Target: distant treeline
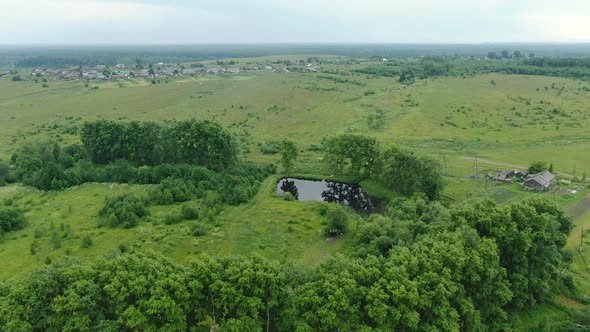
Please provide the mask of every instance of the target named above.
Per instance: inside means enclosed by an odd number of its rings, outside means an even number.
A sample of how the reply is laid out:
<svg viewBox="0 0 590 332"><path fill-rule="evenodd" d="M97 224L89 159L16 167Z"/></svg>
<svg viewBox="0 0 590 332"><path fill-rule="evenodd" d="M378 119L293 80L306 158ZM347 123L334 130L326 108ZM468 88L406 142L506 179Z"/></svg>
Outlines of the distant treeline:
<svg viewBox="0 0 590 332"><path fill-rule="evenodd" d="M447 57L427 57L420 59L395 59L382 63L369 65L368 67L352 70L356 72L375 76L398 77L402 83L411 83L415 78L422 79L431 77L450 76L458 77L489 73L495 73L552 76L557 77L567 77L587 80L590 79L590 58L522 58L507 60L475 60Z"/></svg>
<svg viewBox="0 0 590 332"><path fill-rule="evenodd" d="M400 199L393 202L388 216L375 216L361 223L348 256L336 255L314 268L298 266L292 262L243 257L201 258L189 266L181 266L157 254L135 252L122 242L113 253L84 266L71 257L36 270L24 279L0 284L0 330L7 331L325 331L492 331L511 330L510 313L516 309L526 309L551 297L550 287L559 287L574 295L573 280L563 267L567 256L562 249L573 223L553 203L538 199L531 199L501 208L489 201L450 210L437 203L428 203L420 199ZM557 331L584 331L587 312L581 312L578 321L561 323Z"/></svg>
<svg viewBox="0 0 590 332"><path fill-rule="evenodd" d="M141 58L144 63L154 63L158 62L173 63L215 59L279 55L314 54L329 54L354 57L381 57L452 56L485 56L491 51L502 49L521 49L522 54L534 53L538 56L561 57L590 57L590 44L488 44L484 45L470 44L459 45L431 44L297 44L249 45L232 45L137 46L56 46L44 47L26 46L0 47L0 67L12 65L19 67L40 66L89 65L100 63L110 65L117 63L134 64L137 58Z"/></svg>

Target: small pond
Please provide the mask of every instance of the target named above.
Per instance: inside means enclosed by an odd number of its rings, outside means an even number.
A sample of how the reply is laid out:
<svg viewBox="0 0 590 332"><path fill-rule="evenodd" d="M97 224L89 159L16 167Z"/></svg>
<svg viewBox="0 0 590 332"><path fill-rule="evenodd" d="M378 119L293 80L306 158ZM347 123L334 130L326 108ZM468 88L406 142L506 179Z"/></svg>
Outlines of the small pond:
<svg viewBox="0 0 590 332"><path fill-rule="evenodd" d="M363 215L367 215L373 213L383 213L386 202L384 199L379 199L371 196L358 185L338 182L317 180L311 180L292 178L283 178L278 182L276 192L281 195L287 192L291 193L298 201L304 201L337 202L348 206L358 213Z"/></svg>

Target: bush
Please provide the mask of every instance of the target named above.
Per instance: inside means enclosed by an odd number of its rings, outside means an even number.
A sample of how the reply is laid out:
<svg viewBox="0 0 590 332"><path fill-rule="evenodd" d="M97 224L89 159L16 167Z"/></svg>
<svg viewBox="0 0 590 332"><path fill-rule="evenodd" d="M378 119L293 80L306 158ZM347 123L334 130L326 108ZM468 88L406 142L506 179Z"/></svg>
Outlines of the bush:
<svg viewBox="0 0 590 332"><path fill-rule="evenodd" d="M328 225L326 227L326 233L330 234L333 233L339 233L337 234L345 233L348 227L349 220L349 216L342 206L336 205L330 209L327 214L328 221Z"/></svg>
<svg viewBox="0 0 590 332"><path fill-rule="evenodd" d="M276 154L280 152L282 147L282 142L280 141L265 141L267 142L263 142L260 146L260 149L261 153L266 154Z"/></svg>
<svg viewBox="0 0 590 332"><path fill-rule="evenodd" d="M22 81L22 77L19 75L15 75L13 76L12 76L11 80L14 81Z"/></svg>
<svg viewBox="0 0 590 332"><path fill-rule="evenodd" d="M93 245L93 241L89 235L87 235L82 239L81 248L88 248L92 246Z"/></svg>
<svg viewBox="0 0 590 332"><path fill-rule="evenodd" d="M294 201L295 199L295 197L289 192L287 192L283 194L283 200L288 201Z"/></svg>
<svg viewBox="0 0 590 332"><path fill-rule="evenodd" d="M191 228L191 235L196 237L205 236L207 233L206 227L199 223L194 223Z"/></svg>
<svg viewBox="0 0 590 332"><path fill-rule="evenodd" d="M21 210L13 208L5 207L0 207L0 234L21 229L24 227L25 217L24 219L24 214Z"/></svg>
<svg viewBox="0 0 590 332"><path fill-rule="evenodd" d="M197 208L187 205L183 205L181 210L182 216L185 220L193 220L199 217L199 211Z"/></svg>
<svg viewBox="0 0 590 332"><path fill-rule="evenodd" d="M218 193L212 191L208 191L205 195L203 199L201 200L201 204L200 208L201 218L204 219L213 220L215 216L219 214L222 209L222 200Z"/></svg>
<svg viewBox="0 0 590 332"><path fill-rule="evenodd" d="M164 205L171 204L175 202L184 202L189 200L195 195L196 191L195 186L191 183L187 181L177 178L167 178L162 181L155 190L151 192L150 196L151 200L156 203Z"/></svg>
<svg viewBox="0 0 590 332"><path fill-rule="evenodd" d="M149 212L144 201L130 194L124 194L118 196L106 198L104 207L99 212L99 216L107 218L107 224L112 227L122 225L126 228L130 228L136 225L140 218L147 216Z"/></svg>
<svg viewBox="0 0 590 332"><path fill-rule="evenodd" d="M183 220L183 216L180 214L174 213L173 213L166 215L166 217L164 219L164 223L168 225L169 225L181 222Z"/></svg>

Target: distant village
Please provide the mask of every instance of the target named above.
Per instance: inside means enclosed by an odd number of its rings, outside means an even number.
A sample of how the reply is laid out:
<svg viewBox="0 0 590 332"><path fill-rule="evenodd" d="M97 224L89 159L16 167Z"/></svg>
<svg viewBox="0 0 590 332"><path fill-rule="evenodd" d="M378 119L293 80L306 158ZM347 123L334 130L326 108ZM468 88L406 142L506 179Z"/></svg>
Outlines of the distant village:
<svg viewBox="0 0 590 332"><path fill-rule="evenodd" d="M204 75L220 75L225 74L234 75L249 71L257 71L262 70L275 72L280 71L288 72L295 69L299 71L316 72L321 68L319 64L315 63L307 63L300 61L291 61L280 66L268 65L239 67L241 66L206 66L202 64L188 64L190 65L157 63L146 66L131 66L123 64L118 64L114 66L101 65L91 66L70 66L63 68L34 68L31 73L32 76L41 77L48 79L78 80L79 79L91 81L102 80L111 80L137 78L157 79L161 78ZM230 64L236 64L231 61Z"/></svg>

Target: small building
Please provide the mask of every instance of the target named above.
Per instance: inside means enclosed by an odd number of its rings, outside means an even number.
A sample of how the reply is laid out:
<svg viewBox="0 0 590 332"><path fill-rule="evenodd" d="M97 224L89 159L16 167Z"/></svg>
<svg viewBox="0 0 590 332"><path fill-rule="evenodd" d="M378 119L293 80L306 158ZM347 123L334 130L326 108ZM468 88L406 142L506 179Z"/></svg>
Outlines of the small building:
<svg viewBox="0 0 590 332"><path fill-rule="evenodd" d="M186 68L182 70L182 73L185 75L192 75L197 74L202 71L203 71L203 69L193 68Z"/></svg>
<svg viewBox="0 0 590 332"><path fill-rule="evenodd" d="M231 74L239 74L240 72L240 68L238 67L231 67L227 69L227 72Z"/></svg>
<svg viewBox="0 0 590 332"><path fill-rule="evenodd" d="M220 67L211 67L206 69L206 73L211 74L220 74L224 72L224 69Z"/></svg>
<svg viewBox="0 0 590 332"><path fill-rule="evenodd" d="M555 184L556 178L550 171L545 171L540 173L529 176L523 183L524 189L528 190L545 191L549 189L551 185Z"/></svg>
<svg viewBox="0 0 590 332"><path fill-rule="evenodd" d="M494 179L495 181L507 183L512 183L512 179L511 178L515 175L515 171L513 170L505 170L497 175Z"/></svg>

